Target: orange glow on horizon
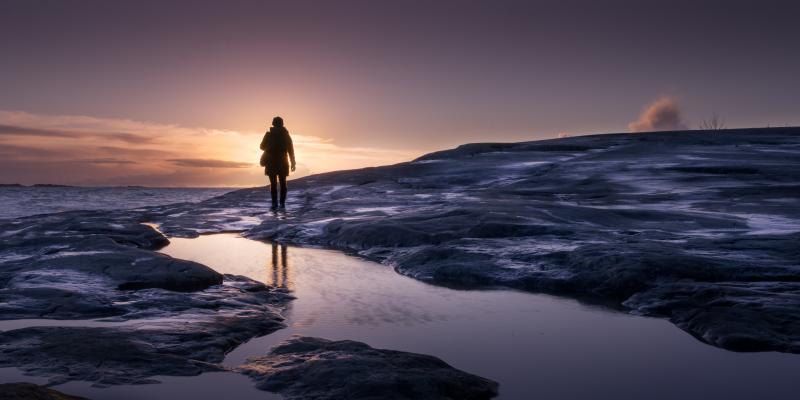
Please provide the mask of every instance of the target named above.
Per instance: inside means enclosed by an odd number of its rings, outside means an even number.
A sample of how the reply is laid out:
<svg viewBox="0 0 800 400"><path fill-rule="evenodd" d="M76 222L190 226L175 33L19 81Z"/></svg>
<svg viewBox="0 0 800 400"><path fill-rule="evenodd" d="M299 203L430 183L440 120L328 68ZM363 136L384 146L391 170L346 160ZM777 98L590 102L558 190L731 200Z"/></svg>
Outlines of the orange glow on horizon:
<svg viewBox="0 0 800 400"><path fill-rule="evenodd" d="M55 183L77 185L113 185L233 187L256 186L265 184L265 178L258 162L260 155L259 145L267 126L261 131L243 131L201 128L118 119L109 119L80 116L59 116L41 115L22 112L0 111L0 153L22 167L17 174L4 173L0 179L0 183ZM296 178L315 173L389 164L409 160L417 156L422 152L361 147L346 147L337 145L333 140L296 132L289 121L288 125L294 141L298 164L297 171L289 177Z"/></svg>

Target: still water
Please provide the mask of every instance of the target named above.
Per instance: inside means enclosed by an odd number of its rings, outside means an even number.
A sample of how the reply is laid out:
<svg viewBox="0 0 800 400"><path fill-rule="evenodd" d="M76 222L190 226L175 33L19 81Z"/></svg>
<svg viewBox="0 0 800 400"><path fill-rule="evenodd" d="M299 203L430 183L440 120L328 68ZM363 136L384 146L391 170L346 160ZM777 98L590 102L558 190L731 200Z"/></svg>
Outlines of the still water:
<svg viewBox="0 0 800 400"><path fill-rule="evenodd" d="M244 275L271 285L289 288L297 296L286 313L288 328L241 345L227 356L224 363L233 367L251 356L265 354L271 346L293 335L315 336L330 339L353 339L377 347L435 355L457 368L499 381L501 399L782 399L798 397L800 356L780 353L734 353L703 344L664 320L640 317L585 305L569 299L505 290L483 291L460 291L430 285L396 274L391 268L332 251L258 242L230 234L215 234L192 239L175 238L162 251L174 257L197 261L224 273ZM246 377L231 373L209 373L194 377L163 377L162 384L127 386L96 389L78 381L55 387L61 391L97 399L164 399L277 398L269 393L257 391Z"/></svg>
<svg viewBox="0 0 800 400"><path fill-rule="evenodd" d="M248 240L233 234L220 234L191 239L175 239L162 251L174 257L198 261L224 273L245 275L265 283L290 288L296 297L287 313L288 328L246 343L229 354L224 363L235 366L250 356L264 354L273 345L295 334L333 339L349 339L366 342L372 346L435 355L457 368L500 382L500 399L590 399L605 398L628 399L704 399L715 398L738 399L795 398L799 389L800 356L778 353L735 353L703 344L665 320L640 317L584 305L572 300L507 290L485 291L460 291L429 285L397 274L391 268L332 251L279 245Z"/></svg>

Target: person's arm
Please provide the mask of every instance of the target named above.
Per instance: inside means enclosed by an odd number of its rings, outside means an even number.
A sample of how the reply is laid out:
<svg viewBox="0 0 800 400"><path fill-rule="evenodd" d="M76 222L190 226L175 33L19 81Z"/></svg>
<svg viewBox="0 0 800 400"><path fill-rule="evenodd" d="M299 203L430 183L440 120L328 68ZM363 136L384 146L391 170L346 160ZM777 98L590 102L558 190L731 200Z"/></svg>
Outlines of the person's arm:
<svg viewBox="0 0 800 400"><path fill-rule="evenodd" d="M290 135L287 132L287 152L288 152L291 164L291 172L295 171L296 165L294 150L293 146L293 142Z"/></svg>
<svg viewBox="0 0 800 400"><path fill-rule="evenodd" d="M260 144L260 148L262 151L266 151L267 149L267 137L269 133L267 131L264 136Z"/></svg>

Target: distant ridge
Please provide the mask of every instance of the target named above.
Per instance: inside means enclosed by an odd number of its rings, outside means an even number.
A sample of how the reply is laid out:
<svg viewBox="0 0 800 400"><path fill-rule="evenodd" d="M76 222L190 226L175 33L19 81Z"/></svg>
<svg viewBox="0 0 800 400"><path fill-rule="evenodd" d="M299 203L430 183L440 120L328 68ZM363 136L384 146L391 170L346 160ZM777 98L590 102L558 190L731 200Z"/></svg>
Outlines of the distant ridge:
<svg viewBox="0 0 800 400"><path fill-rule="evenodd" d="M17 183L0 183L0 187L76 187L74 186L67 185L53 184L41 184L25 185Z"/></svg>
<svg viewBox="0 0 800 400"><path fill-rule="evenodd" d="M165 186L167 187L155 186L129 185L109 186L86 186L74 185L52 184L36 184L26 185L18 183L0 183L0 187L38 188L108 188L131 189L201 189L206 190L211 189L232 190L243 189L240 187L212 187L194 186L190 187L174 186Z"/></svg>
<svg viewBox="0 0 800 400"><path fill-rule="evenodd" d="M56 184L34 184L30 186L33 187L73 187L75 186Z"/></svg>

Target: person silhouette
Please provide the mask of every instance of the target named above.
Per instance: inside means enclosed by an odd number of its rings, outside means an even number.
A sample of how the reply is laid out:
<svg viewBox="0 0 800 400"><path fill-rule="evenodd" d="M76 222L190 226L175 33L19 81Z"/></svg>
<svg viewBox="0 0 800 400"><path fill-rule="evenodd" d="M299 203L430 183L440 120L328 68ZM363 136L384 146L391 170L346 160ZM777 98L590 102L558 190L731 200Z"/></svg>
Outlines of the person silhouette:
<svg viewBox="0 0 800 400"><path fill-rule="evenodd" d="M285 209L286 196L288 191L287 186L286 179L289 174L289 170L295 171L296 167L295 157L292 139L288 131L284 126L284 122L281 117L277 116L272 119L272 125L269 130L265 133L260 145L260 149L264 151L264 155L266 159L264 163L265 174L269 177L272 206L272 210L280 209ZM278 183L280 183L280 202L278 202ZM287 161L287 153L291 162L291 166Z"/></svg>

